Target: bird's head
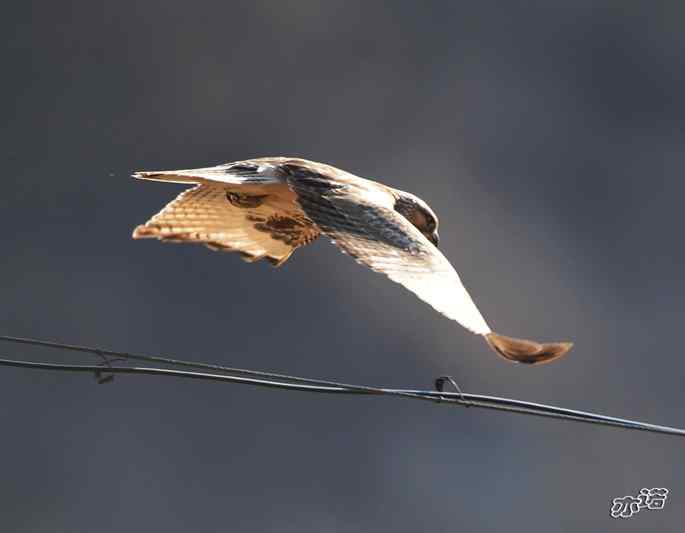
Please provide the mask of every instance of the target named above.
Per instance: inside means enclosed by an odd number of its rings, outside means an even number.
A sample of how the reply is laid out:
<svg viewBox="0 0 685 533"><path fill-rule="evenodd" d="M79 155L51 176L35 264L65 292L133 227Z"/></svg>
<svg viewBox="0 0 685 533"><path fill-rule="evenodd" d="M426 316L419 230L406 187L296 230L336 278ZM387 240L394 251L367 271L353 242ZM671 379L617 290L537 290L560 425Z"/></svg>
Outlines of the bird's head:
<svg viewBox="0 0 685 533"><path fill-rule="evenodd" d="M413 194L402 191L395 190L396 201L394 207L395 210L403 216L410 222L432 243L437 247L439 242L438 226L439 224L438 217L428 205L428 204Z"/></svg>

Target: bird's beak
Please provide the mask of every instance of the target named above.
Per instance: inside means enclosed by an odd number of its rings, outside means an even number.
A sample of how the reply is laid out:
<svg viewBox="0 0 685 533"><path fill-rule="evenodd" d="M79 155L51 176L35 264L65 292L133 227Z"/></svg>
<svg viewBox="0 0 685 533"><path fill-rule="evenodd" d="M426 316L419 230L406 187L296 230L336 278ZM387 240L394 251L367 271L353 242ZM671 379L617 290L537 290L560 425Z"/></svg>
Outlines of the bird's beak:
<svg viewBox="0 0 685 533"><path fill-rule="evenodd" d="M439 234L437 230L433 232L429 239L437 248L439 244Z"/></svg>

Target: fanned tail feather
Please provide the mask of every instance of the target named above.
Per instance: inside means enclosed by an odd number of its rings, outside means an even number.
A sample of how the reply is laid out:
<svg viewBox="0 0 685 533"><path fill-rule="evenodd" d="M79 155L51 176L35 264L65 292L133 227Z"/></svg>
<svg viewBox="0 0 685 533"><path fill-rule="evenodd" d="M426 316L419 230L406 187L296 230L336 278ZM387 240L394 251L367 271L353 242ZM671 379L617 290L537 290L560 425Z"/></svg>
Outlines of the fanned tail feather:
<svg viewBox="0 0 685 533"><path fill-rule="evenodd" d="M534 341L509 337L492 332L485 335L485 338L491 348L502 357L513 362L528 364L540 364L549 362L561 357L567 353L572 347L574 343L568 342L538 343Z"/></svg>

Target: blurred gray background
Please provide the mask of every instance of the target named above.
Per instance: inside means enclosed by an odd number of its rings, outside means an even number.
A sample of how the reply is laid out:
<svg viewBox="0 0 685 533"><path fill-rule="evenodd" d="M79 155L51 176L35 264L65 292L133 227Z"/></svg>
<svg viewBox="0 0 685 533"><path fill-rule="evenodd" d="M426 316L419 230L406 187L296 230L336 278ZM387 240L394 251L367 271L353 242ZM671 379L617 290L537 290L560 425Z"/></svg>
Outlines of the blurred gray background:
<svg viewBox="0 0 685 533"><path fill-rule="evenodd" d="M2 238L0 332L367 384L429 388L437 375L451 373L466 391L508 396L684 427L682 326L685 318L682 219L685 119L685 9L682 2L391 2L317 1L167 2L20 2L5 4L2 23ZM254 532L465 531L683 531L685 491L682 438L390 399L332 397L148 377L119 376L112 385L97 386L91 377L0 368L0 530L9 532L236 531ZM323 240L298 252L281 270L196 247L131 241L130 231L170 201L183 187L130 180L134 169L185 168L265 155L295 155L322 161L418 194L441 215L441 245L491 324L504 334L577 342L569 356L548 366L529 368L508 364L489 352L485 345L399 287L357 265ZM618 521L609 517L610 499L638 492L641 487L668 487L672 492L665 508ZM71 361L74 357L3 344L0 356Z"/></svg>

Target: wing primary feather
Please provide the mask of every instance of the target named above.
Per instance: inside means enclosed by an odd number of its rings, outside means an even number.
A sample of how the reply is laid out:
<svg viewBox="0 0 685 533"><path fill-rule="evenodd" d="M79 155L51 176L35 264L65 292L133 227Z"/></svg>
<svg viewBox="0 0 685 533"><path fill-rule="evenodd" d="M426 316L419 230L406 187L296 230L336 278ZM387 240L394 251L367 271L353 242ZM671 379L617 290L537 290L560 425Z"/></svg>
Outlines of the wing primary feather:
<svg viewBox="0 0 685 533"><path fill-rule="evenodd" d="M190 169L151 171L142 171L134 172L133 177L139 179L180 183L193 183L216 182L234 185L265 185L282 183L282 179L274 165L260 164L248 160L209 167Z"/></svg>

